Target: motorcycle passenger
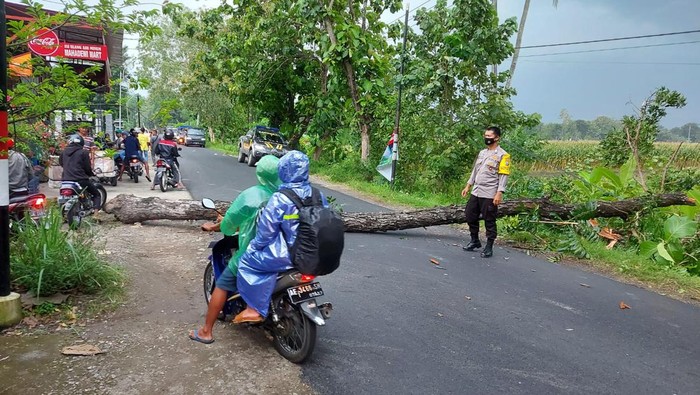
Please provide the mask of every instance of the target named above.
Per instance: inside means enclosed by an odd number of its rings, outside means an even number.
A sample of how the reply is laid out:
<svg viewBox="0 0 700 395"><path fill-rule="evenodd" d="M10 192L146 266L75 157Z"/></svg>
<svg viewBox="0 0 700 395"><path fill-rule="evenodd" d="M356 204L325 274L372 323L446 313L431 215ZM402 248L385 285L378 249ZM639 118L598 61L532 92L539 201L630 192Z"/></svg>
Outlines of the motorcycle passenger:
<svg viewBox="0 0 700 395"><path fill-rule="evenodd" d="M59 163L63 168L62 180L76 182L80 184L82 188L86 188L92 197L93 203L93 209L97 212L102 206L101 195L99 191L89 178L95 175L91 167L90 152L84 149L85 140L79 135L75 135L70 138L68 147L65 148L59 159Z"/></svg>
<svg viewBox="0 0 700 395"><path fill-rule="evenodd" d="M174 140L174 133L170 131L165 131L163 139L158 141L157 145L154 151L154 155L167 162L170 166L176 183L174 188L181 188L179 167L179 163L177 159L180 155L178 149L177 144ZM155 182L151 187L152 191L156 187Z"/></svg>
<svg viewBox="0 0 700 395"><path fill-rule="evenodd" d="M277 274L293 268L288 249L295 241L299 221L298 210L292 201L280 192L276 192L271 197L259 218L257 225L257 233L240 259L237 280L237 288L248 307L234 318L234 323L261 323L267 315L271 298L276 282ZM308 179L309 167L309 158L301 151L290 151L279 160L278 175L282 182L280 189L291 189L303 200L312 196L312 189ZM323 206L329 206L322 194Z"/></svg>
<svg viewBox="0 0 700 395"><path fill-rule="evenodd" d="M149 176L149 169L148 165L144 160L141 154L140 149L140 144L138 139L136 130L132 128L129 133L129 135L124 140L124 144L125 158L122 163L119 177L118 181L121 181L123 173L125 170L126 165L128 165L132 157L137 157L142 164L144 165L145 169L145 175L146 179L150 182L151 180Z"/></svg>
<svg viewBox="0 0 700 395"><path fill-rule="evenodd" d="M8 150L8 172L9 194L10 199L21 196L27 196L29 193L29 181L32 180L33 176L32 166L30 160L22 153L14 150L14 140L9 138L6 142L6 146Z"/></svg>
<svg viewBox="0 0 700 395"><path fill-rule="evenodd" d="M246 250L250 241L256 235L256 224L257 214L261 206L265 204L276 190L281 182L278 176L278 165L279 159L271 155L266 155L257 163L256 174L259 184L244 190L232 203L223 218L219 218L218 224L207 223L201 226L204 231L221 231L224 235L231 236L238 232L238 238L239 248L229 262L228 266L216 281L216 286L211 296L209 303L204 326L197 330L190 331L189 335L190 339L207 344L213 343L213 326L226 301L229 292L236 292L236 274L240 258ZM169 135L174 136L173 131L168 131Z"/></svg>

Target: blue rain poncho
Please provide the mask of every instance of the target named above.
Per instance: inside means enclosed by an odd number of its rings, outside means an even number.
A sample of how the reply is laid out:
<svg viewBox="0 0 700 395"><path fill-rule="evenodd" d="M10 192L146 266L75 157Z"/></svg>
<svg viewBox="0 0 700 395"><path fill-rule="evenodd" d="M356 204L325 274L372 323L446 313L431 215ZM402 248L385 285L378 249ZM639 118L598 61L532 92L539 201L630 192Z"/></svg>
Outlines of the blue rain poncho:
<svg viewBox="0 0 700 395"><path fill-rule="evenodd" d="M271 155L266 155L261 158L257 165L256 174L259 184L246 189L238 195L226 212L220 226L221 232L225 235L230 236L238 232L239 249L230 260L228 266L232 273L236 274L239 260L256 233L256 224L257 214L260 209L278 188L281 182L278 177L278 165L279 159Z"/></svg>
<svg viewBox="0 0 700 395"><path fill-rule="evenodd" d="M240 293L246 304L254 309L263 317L267 316L270 300L275 286L277 274L293 268L287 246L292 246L296 238L296 231L298 224L298 219L290 218L299 213L292 201L278 192L272 195L259 218L256 235L239 261L237 284ZM309 160L306 155L298 151L291 151L280 159L278 169L279 178L282 182L280 189L290 189L303 199L311 196L312 190L308 180ZM327 207L326 198L322 196L323 202Z"/></svg>

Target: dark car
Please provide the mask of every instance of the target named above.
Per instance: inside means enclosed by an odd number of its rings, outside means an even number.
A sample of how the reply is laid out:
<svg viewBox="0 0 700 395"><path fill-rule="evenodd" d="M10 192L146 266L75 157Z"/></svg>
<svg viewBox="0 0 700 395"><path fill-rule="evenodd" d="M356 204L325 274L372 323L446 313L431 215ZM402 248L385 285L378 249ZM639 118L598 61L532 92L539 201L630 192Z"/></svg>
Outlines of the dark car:
<svg viewBox="0 0 700 395"><path fill-rule="evenodd" d="M207 146L206 145L206 141L204 131L200 129L189 129L185 138L185 146L190 146L195 145L203 147Z"/></svg>
<svg viewBox="0 0 700 395"><path fill-rule="evenodd" d="M248 166L254 166L259 159L265 155L273 155L279 158L286 154L288 150L287 143L277 128L273 128L262 126L257 126L250 129L245 135L240 137L238 160L241 164L247 160Z"/></svg>

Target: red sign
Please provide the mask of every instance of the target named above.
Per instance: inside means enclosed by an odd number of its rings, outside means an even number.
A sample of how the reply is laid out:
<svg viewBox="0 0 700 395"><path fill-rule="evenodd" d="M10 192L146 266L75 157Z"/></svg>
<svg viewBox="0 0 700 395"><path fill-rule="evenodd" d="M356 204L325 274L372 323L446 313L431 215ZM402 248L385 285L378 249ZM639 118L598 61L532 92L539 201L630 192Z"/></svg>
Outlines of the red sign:
<svg viewBox="0 0 700 395"><path fill-rule="evenodd" d="M60 45L60 41L56 32L47 28L43 28L37 31L37 35L29 41L28 45L30 50L36 54L42 56L53 56L58 52Z"/></svg>
<svg viewBox="0 0 700 395"><path fill-rule="evenodd" d="M107 45L71 43L61 43L60 47L55 56L71 59L80 59L96 61L106 61L108 57Z"/></svg>

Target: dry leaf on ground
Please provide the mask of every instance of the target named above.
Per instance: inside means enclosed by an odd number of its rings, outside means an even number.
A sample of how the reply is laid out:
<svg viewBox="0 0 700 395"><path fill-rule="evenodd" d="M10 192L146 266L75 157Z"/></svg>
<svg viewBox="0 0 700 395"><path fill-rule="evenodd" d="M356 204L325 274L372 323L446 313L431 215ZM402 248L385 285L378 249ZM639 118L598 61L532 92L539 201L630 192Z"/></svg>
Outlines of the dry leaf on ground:
<svg viewBox="0 0 700 395"><path fill-rule="evenodd" d="M67 355L90 356L103 353L103 351L98 347L93 345L85 344L80 344L82 345L77 345L64 347L61 351L62 354Z"/></svg>

